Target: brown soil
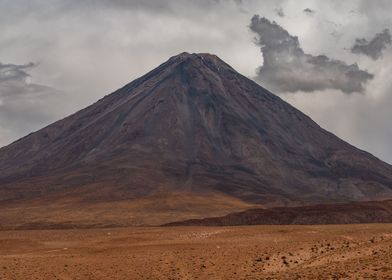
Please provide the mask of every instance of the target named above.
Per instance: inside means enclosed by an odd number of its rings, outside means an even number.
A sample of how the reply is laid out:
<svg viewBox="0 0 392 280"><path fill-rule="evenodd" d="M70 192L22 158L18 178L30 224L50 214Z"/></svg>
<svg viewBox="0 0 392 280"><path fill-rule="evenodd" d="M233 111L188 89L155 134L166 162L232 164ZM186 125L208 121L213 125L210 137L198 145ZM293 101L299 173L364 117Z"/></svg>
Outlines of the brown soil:
<svg viewBox="0 0 392 280"><path fill-rule="evenodd" d="M193 218L197 219L219 215L225 215L234 211L239 211L256 207L254 204L248 204L242 201L223 194L215 193L196 194L181 192L171 192L173 193L156 195L138 199L124 199L120 201L102 202L81 202L76 199L38 199L31 201L23 201L19 203L12 203L8 204L0 202L0 230L7 230L22 229L26 230L35 229L59 229L92 228L124 227L135 226L158 226L165 223Z"/></svg>
<svg viewBox="0 0 392 280"><path fill-rule="evenodd" d="M295 226L198 227L135 228L101 229L58 230L0 231L0 279L230 279L392 279L392 224L362 224L358 225Z"/></svg>
<svg viewBox="0 0 392 280"><path fill-rule="evenodd" d="M383 201L353 202L344 204L315 205L298 207L282 207L266 209L252 209L235 213L231 213L225 216L199 219L193 219L165 224L168 226L227 226L250 225L292 225L296 224L300 225L331 224L353 224L376 223L392 223L392 200L385 200Z"/></svg>

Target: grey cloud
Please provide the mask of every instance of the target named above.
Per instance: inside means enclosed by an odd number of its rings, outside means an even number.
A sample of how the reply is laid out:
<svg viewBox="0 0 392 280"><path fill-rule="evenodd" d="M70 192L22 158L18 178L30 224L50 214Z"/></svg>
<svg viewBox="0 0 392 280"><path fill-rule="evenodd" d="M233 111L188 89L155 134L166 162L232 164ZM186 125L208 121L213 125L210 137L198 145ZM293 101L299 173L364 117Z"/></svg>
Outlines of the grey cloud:
<svg viewBox="0 0 392 280"><path fill-rule="evenodd" d="M30 76L26 71L36 66L37 65L31 62L27 64L23 65L8 64L4 64L0 62L0 82L9 81L23 81L28 77Z"/></svg>
<svg viewBox="0 0 392 280"><path fill-rule="evenodd" d="M172 1L164 1L148 0L140 1L118 0L111 0L109 1L93 1L91 2L87 1L84 5L83 2L85 1L72 1L76 7L83 5L91 7L100 7L120 9L129 9L146 10L163 12L164 11L173 10Z"/></svg>
<svg viewBox="0 0 392 280"><path fill-rule="evenodd" d="M391 35L388 29L385 29L382 33L377 33L373 39L369 41L364 38L356 39L354 46L351 49L352 52L356 54L363 54L368 56L375 60L379 59L382 55L383 50L389 45L392 43L392 40Z"/></svg>
<svg viewBox="0 0 392 280"><path fill-rule="evenodd" d="M32 63L22 65L12 64L6 64L0 63L0 143L7 143L32 131L38 129L54 120L60 116L62 100L62 94L57 90L50 87L29 82L28 79L31 75L27 72L37 65Z"/></svg>
<svg viewBox="0 0 392 280"><path fill-rule="evenodd" d="M318 90L333 89L338 89L345 93L362 92L367 81L372 79L373 75L360 69L357 64L353 64L349 65L342 61L331 59L324 55L320 55L316 56L305 53L301 47L298 38L289 34L289 33L275 22L271 22L266 18L255 15L251 20L250 29L257 34L256 44L260 46L263 54L264 64L258 69L256 80L260 81L263 85L273 90L280 92L292 92L301 91L310 92Z"/></svg>
<svg viewBox="0 0 392 280"><path fill-rule="evenodd" d="M279 7L281 8L277 8L274 10L277 16L278 15L280 17L284 17L285 15L283 8Z"/></svg>
<svg viewBox="0 0 392 280"><path fill-rule="evenodd" d="M70 0L66 1L60 0L52 0L50 5L46 4L45 1L39 0L20 1L2 0L9 10L7 14L3 15L7 18L7 23L11 20L18 20L17 16L27 16L40 17L45 16L44 20L50 19L57 16L59 14L65 14L69 12L74 14L82 11L84 13L85 11L94 12L101 10L107 11L109 10L132 11L146 11L160 13L174 13L178 12L178 8L183 6L196 8L197 7L210 8L210 7L220 3L226 3L228 0L207 0L191 1L163 0L158 1L154 0L145 0L141 1L135 0L92 0L86 1ZM242 5L242 0L230 0L239 5Z"/></svg>
<svg viewBox="0 0 392 280"><path fill-rule="evenodd" d="M315 11L309 8L305 8L303 11L305 14L310 15L314 15L315 13Z"/></svg>

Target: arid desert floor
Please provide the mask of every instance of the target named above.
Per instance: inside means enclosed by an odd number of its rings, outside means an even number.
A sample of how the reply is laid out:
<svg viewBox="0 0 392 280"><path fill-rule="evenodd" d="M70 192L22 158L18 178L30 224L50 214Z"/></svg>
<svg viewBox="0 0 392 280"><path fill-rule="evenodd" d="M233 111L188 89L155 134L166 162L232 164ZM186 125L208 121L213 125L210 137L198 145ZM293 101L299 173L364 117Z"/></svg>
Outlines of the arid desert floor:
<svg viewBox="0 0 392 280"><path fill-rule="evenodd" d="M362 225L294 226L254 226L232 227L149 227L102 229L60 230L0 231L0 279L163 279L392 279L392 224L366 224Z"/></svg>

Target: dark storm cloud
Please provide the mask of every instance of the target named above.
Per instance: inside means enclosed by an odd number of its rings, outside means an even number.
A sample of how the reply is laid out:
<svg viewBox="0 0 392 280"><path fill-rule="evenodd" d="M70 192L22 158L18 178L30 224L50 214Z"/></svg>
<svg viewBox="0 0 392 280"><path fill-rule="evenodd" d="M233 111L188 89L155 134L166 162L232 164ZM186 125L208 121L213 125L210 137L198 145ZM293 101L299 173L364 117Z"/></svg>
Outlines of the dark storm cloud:
<svg viewBox="0 0 392 280"><path fill-rule="evenodd" d="M351 50L353 53L358 54L362 54L366 55L370 57L374 60L376 60L382 56L382 53L385 48L389 45L391 45L392 41L391 35L388 29L385 29L382 33L377 33L373 39L369 41L364 38L356 39L355 43Z"/></svg>
<svg viewBox="0 0 392 280"><path fill-rule="evenodd" d="M266 86L273 90L287 92L292 92L301 91L310 92L318 90L333 89L337 89L346 93L359 92L364 92L364 86L368 80L372 79L373 75L360 69L357 64L353 64L349 65L342 61L331 59L324 55L315 56L305 53L301 47L297 37L291 35L284 29L274 22L271 22L266 18L255 15L251 20L250 29L258 35L256 42L261 48L264 60L263 66L259 67L256 79Z"/></svg>

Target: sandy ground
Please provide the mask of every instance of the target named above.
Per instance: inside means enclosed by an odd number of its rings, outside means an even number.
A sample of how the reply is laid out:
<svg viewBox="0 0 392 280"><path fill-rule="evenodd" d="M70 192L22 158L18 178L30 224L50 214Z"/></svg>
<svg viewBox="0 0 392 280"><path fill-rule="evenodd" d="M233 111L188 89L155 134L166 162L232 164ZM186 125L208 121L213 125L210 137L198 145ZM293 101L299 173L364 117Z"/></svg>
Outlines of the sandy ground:
<svg viewBox="0 0 392 280"><path fill-rule="evenodd" d="M0 231L0 279L167 279L392 279L392 224L375 224L369 225L289 226L202 227L136 228L64 230Z"/></svg>

